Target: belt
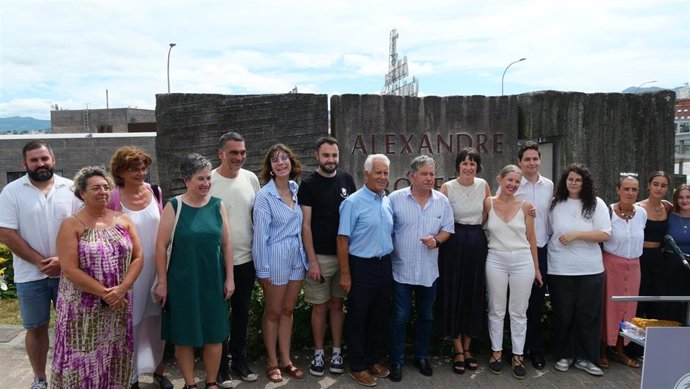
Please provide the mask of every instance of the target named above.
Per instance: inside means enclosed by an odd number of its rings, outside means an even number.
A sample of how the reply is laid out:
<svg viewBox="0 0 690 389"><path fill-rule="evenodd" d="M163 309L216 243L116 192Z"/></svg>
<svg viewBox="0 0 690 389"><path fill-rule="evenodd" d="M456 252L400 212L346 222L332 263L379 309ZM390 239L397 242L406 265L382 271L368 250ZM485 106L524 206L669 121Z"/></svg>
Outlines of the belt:
<svg viewBox="0 0 690 389"><path fill-rule="evenodd" d="M350 254L350 256L356 259L363 260L367 260L378 261L388 259L390 259L390 254L388 254L380 256L368 257L370 258L361 257Z"/></svg>

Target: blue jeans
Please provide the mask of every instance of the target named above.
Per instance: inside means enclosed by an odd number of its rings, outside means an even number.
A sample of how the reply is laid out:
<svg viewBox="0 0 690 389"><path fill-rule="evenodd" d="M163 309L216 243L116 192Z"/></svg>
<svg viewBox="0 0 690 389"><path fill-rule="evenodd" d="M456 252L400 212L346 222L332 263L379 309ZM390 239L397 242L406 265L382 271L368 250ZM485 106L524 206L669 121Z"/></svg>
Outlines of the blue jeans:
<svg viewBox="0 0 690 389"><path fill-rule="evenodd" d="M414 293L416 311L415 328L414 359L427 358L431 337L433 317L433 307L436 295L437 280L429 287L418 285L403 284L393 281L393 302L392 317L390 329L390 345L391 363L400 364L404 364L404 351L407 325L412 311L412 298Z"/></svg>

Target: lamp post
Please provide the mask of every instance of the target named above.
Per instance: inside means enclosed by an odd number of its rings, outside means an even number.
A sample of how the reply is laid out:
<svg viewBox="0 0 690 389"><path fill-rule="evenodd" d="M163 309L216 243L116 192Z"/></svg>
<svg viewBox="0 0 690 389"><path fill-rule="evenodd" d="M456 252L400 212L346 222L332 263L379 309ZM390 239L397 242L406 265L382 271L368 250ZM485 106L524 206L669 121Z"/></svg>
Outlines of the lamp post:
<svg viewBox="0 0 690 389"><path fill-rule="evenodd" d="M635 93L637 94L642 86L646 85L647 84L654 83L658 82L655 80L650 80L652 81L648 81L641 84L637 87Z"/></svg>
<svg viewBox="0 0 690 389"><path fill-rule="evenodd" d="M505 69L502 76L501 85L501 96L505 95L504 94L504 77L509 67L516 63L526 60L526 58L522 58L509 64Z"/></svg>
<svg viewBox="0 0 690 389"><path fill-rule="evenodd" d="M170 64L170 54L173 47L177 45L174 43L170 43L169 46L170 46L167 59L167 77L168 95L170 92L170 78L169 74Z"/></svg>

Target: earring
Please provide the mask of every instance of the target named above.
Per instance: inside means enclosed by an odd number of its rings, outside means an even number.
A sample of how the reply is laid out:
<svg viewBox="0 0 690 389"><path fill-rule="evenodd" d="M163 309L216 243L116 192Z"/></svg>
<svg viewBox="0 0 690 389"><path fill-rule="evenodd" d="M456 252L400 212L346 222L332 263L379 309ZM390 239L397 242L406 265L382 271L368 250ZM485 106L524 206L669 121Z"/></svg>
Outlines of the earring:
<svg viewBox="0 0 690 389"><path fill-rule="evenodd" d="M271 177L274 177L275 175L273 171L270 171L269 173Z"/></svg>

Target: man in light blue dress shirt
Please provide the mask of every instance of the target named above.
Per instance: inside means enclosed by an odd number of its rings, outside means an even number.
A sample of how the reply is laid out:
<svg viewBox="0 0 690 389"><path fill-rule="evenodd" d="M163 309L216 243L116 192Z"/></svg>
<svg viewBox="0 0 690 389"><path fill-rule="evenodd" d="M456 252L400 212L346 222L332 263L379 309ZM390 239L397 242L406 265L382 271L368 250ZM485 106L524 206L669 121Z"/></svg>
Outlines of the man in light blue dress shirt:
<svg viewBox="0 0 690 389"><path fill-rule="evenodd" d="M438 247L454 233L453 211L449 201L443 194L433 189L435 182L435 160L423 154L412 161L408 177L411 183L410 187L397 190L390 195L394 218L394 250L392 255L393 285L393 306L390 330L390 351L391 357L390 380L397 382L402 379L402 367L404 363L404 350L406 331L412 308L412 296L414 292L416 311L414 351L414 363L422 375L431 376L433 372L428 359L428 353L432 329L432 313L439 273L438 266Z"/></svg>
<svg viewBox="0 0 690 389"><path fill-rule="evenodd" d="M337 256L340 269L340 285L348 295L345 325L348 345L350 376L359 384L365 386L375 386L377 380L373 377L383 378L388 376L389 370L378 362L378 351L386 331L392 288L392 275L390 254L393 250L392 234L393 226L393 216L390 200L385 194L385 189L388 183L389 161L385 154L368 155L364 165L365 186L344 200L340 206L340 220L337 239Z"/></svg>

